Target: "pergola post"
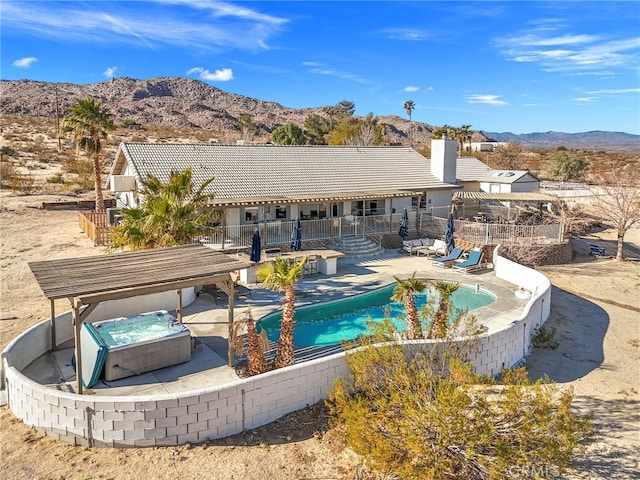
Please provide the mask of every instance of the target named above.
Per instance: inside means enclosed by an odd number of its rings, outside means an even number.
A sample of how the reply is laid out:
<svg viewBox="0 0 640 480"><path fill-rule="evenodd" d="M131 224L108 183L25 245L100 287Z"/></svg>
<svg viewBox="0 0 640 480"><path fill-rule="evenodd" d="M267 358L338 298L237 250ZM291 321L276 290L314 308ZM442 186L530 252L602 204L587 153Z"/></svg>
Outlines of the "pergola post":
<svg viewBox="0 0 640 480"><path fill-rule="evenodd" d="M72 311L72 322L74 326L74 349L76 368L75 366L76 374L76 389L78 394L83 394L82 375L82 357L80 335L82 321L80 318L79 304L77 302L73 302Z"/></svg>
<svg viewBox="0 0 640 480"><path fill-rule="evenodd" d="M178 288L180 289L177 289L178 302L177 307L177 313L178 321L183 324L183 314L182 310L183 310L182 288Z"/></svg>
<svg viewBox="0 0 640 480"><path fill-rule="evenodd" d="M233 368L235 359L234 358L234 346L233 342L234 322L234 298L235 294L234 283L233 281L229 281L224 283L227 288L228 304L228 366Z"/></svg>
<svg viewBox="0 0 640 480"><path fill-rule="evenodd" d="M57 344L56 336L55 313L55 300L51 298L50 303L50 322L51 344L51 351L55 351Z"/></svg>

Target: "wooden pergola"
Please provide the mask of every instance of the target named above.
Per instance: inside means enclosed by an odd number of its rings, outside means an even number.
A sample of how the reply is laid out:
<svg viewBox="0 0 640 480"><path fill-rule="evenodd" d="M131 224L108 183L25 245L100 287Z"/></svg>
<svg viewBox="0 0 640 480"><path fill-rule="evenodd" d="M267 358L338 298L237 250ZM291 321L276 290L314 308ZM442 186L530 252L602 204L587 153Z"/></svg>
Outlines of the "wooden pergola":
<svg viewBox="0 0 640 480"><path fill-rule="evenodd" d="M53 349L57 347L55 327L55 300L67 298L71 304L76 364L77 392L82 394L82 355L80 343L80 330L85 320L101 302L176 290L178 297L177 317L182 322L182 289L196 286L213 284L220 287L228 296L229 339L232 338L231 331L233 324L234 290L238 270L249 268L250 264L234 256L213 250L200 244L192 244L179 246L98 256L34 262L30 262L29 266L45 296L51 301L51 344ZM228 354L229 365L233 366L233 348L229 343Z"/></svg>

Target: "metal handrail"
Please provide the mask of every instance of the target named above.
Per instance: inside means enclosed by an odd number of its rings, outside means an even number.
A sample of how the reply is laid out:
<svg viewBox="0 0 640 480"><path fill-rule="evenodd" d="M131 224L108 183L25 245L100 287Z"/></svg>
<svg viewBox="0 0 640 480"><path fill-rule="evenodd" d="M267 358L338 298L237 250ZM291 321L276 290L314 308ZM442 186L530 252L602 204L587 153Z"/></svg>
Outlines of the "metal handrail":
<svg viewBox="0 0 640 480"><path fill-rule="evenodd" d="M365 223L364 222L363 235L363 236L370 239L378 244L378 247L381 252L382 249L382 242L383 238L382 235Z"/></svg>

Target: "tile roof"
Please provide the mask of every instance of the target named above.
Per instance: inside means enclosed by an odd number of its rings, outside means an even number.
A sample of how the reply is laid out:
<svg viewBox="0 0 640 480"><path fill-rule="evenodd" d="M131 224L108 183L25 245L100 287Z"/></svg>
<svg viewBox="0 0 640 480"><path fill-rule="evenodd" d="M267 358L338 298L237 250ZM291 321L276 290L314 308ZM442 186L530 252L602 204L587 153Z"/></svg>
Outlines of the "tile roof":
<svg viewBox="0 0 640 480"><path fill-rule="evenodd" d="M488 167L485 163L474 157L458 157L456 165L456 176L459 181L478 181L479 179L487 176L494 172L494 170Z"/></svg>
<svg viewBox="0 0 640 480"><path fill-rule="evenodd" d="M460 187L443 183L430 172L430 160L409 147L293 146L145 143L123 142L119 148L111 174L122 174L126 158L140 180L151 174L165 182L172 171L182 171L191 166L193 170L194 178L198 184L211 177L216 177L210 187L219 202L244 201L263 199L288 199L301 201L306 198L353 197L377 194L381 196L411 196L411 192Z"/></svg>

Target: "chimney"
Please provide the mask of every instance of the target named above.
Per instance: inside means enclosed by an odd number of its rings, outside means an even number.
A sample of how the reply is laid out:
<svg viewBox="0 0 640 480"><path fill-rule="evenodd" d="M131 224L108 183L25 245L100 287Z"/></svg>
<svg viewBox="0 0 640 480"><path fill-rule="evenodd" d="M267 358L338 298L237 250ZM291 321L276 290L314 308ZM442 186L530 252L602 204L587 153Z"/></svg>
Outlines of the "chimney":
<svg viewBox="0 0 640 480"><path fill-rule="evenodd" d="M455 140L449 140L445 138L441 139L431 139L431 173L444 183L448 183L453 184L457 183L456 173L457 155L457 150L458 142Z"/></svg>

